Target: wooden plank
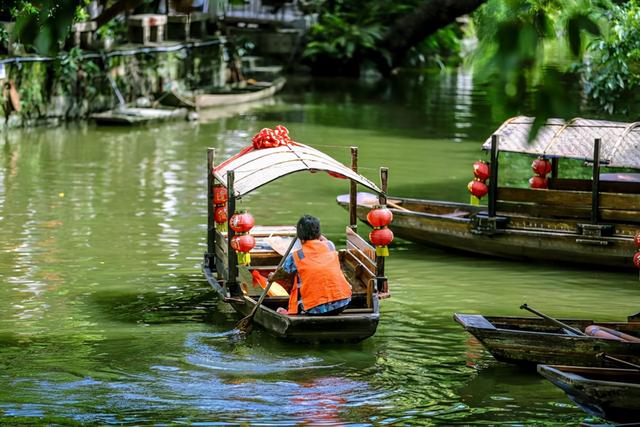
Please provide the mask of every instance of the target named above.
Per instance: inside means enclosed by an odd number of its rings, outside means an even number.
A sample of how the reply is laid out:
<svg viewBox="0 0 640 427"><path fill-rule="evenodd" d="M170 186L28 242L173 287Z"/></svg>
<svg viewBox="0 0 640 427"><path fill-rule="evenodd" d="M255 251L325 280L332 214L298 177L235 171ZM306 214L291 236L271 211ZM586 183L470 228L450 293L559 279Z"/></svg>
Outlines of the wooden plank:
<svg viewBox="0 0 640 427"><path fill-rule="evenodd" d="M589 191L592 184L591 180L581 179L561 179L549 179L549 188L555 190ZM600 186L601 192L613 193L636 194L640 194L640 183L634 182L610 181L602 181L601 179Z"/></svg>
<svg viewBox="0 0 640 427"><path fill-rule="evenodd" d="M544 204L538 204L514 202L502 201L498 201L497 206L498 211L504 213L513 213L524 214L537 217L548 218L567 218L586 219L590 218L590 204L584 205L584 207L569 206L565 206L561 204L554 205Z"/></svg>
<svg viewBox="0 0 640 427"><path fill-rule="evenodd" d="M356 260L365 267L373 273L375 273L376 269L376 264L372 260L359 250L356 248L349 248L346 252L354 259Z"/></svg>
<svg viewBox="0 0 640 427"><path fill-rule="evenodd" d="M640 194L624 194L606 193L600 192L600 207L603 209L635 211L640 211ZM601 180L600 184L602 187L603 183Z"/></svg>
<svg viewBox="0 0 640 427"><path fill-rule="evenodd" d="M466 329L466 327L495 330L497 328L487 320L484 316L480 315L470 315L455 313L454 316L455 320L462 324Z"/></svg>
<svg viewBox="0 0 640 427"><path fill-rule="evenodd" d="M549 204L563 206L582 206L590 208L591 204L591 192L550 190L544 190L520 188L514 188L500 187L498 190L498 201Z"/></svg>
<svg viewBox="0 0 640 427"><path fill-rule="evenodd" d="M355 248L359 250L371 259L372 262L375 262L376 257L375 248L372 246L352 229L347 226L346 231L347 243L352 245Z"/></svg>

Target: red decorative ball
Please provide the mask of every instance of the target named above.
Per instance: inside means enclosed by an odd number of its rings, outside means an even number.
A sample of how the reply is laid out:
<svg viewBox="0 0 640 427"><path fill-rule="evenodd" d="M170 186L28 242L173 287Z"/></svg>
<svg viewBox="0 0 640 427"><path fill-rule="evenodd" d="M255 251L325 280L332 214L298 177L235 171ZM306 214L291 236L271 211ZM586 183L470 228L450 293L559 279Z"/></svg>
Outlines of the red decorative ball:
<svg viewBox="0 0 640 427"><path fill-rule="evenodd" d="M215 222L219 224L224 223L227 221L227 208L223 206L220 206L215 208L214 214L214 218Z"/></svg>
<svg viewBox="0 0 640 427"><path fill-rule="evenodd" d="M552 168L550 161L546 159L540 158L534 160L531 167L532 167L533 172L542 177L543 177L550 173Z"/></svg>
<svg viewBox="0 0 640 427"><path fill-rule="evenodd" d="M376 229L372 230L369 234L369 239L373 245L378 246L387 246L393 241L394 237L393 233L390 229L386 228Z"/></svg>
<svg viewBox="0 0 640 427"><path fill-rule="evenodd" d="M480 181L476 180L471 180L473 181L470 181L467 187L470 193L474 196L480 198L484 196L488 193L489 189L487 185L484 183Z"/></svg>
<svg viewBox="0 0 640 427"><path fill-rule="evenodd" d="M232 238L231 243L231 247L237 252L244 253L248 253L254 248L256 243L255 239L252 235L248 234L244 234L242 235L237 235Z"/></svg>
<svg viewBox="0 0 640 427"><path fill-rule="evenodd" d="M547 189L548 187L548 180L546 177L538 176L534 176L530 178L529 183L531 188L536 189Z"/></svg>
<svg viewBox="0 0 640 427"><path fill-rule="evenodd" d="M640 269L640 252L636 252L633 257L633 262L635 266L635 267Z"/></svg>
<svg viewBox="0 0 640 427"><path fill-rule="evenodd" d="M393 215L391 211L385 207L377 206L368 212L367 216L367 220L372 227L383 227L389 225L393 219Z"/></svg>
<svg viewBox="0 0 640 427"><path fill-rule="evenodd" d="M635 246L638 248L640 248L640 232L638 232L634 237L633 241L634 241Z"/></svg>
<svg viewBox="0 0 640 427"><path fill-rule="evenodd" d="M478 179L483 182L490 178L490 167L488 163L483 161L478 161L473 163L473 170L474 176Z"/></svg>
<svg viewBox="0 0 640 427"><path fill-rule="evenodd" d="M221 185L216 185L215 187L214 185L213 198L213 203L217 205L226 203L228 200L228 195L227 191L225 187Z"/></svg>
<svg viewBox="0 0 640 427"><path fill-rule="evenodd" d="M254 227L255 223L253 216L247 212L241 212L233 215L229 222L229 227L237 233L245 233L250 231Z"/></svg>

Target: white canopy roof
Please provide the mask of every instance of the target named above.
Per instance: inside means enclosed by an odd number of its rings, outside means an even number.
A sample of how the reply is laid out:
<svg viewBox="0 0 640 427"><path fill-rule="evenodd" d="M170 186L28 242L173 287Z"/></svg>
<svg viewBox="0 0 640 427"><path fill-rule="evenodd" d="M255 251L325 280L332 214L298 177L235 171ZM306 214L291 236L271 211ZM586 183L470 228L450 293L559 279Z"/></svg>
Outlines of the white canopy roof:
<svg viewBox="0 0 640 427"><path fill-rule="evenodd" d="M539 130L534 140L529 141L529 135L534 121L532 117L519 116L510 119L503 123L495 133L499 135L499 151L523 153L551 157L561 157L593 161L594 139L601 138L600 162L612 167L619 167L640 168L640 122L628 123L576 118L566 121L562 119L549 119ZM490 150L492 138L488 138L483 145L483 149Z"/></svg>
<svg viewBox="0 0 640 427"><path fill-rule="evenodd" d="M354 172L348 167L325 154L311 147L297 143L278 147L253 150L222 163L214 169L214 175L225 187L227 183L227 171L234 170L234 196L238 197L249 193L257 188L285 175L300 171L324 171L340 175L353 180L377 193L381 193L380 189L372 182L366 178Z"/></svg>

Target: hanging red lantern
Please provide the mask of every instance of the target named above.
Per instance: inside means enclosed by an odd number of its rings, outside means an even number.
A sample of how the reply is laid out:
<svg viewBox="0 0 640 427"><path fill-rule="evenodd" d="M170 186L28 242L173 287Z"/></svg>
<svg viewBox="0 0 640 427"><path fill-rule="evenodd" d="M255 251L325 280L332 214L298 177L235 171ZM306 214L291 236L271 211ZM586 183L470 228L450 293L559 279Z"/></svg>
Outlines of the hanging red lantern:
<svg viewBox="0 0 640 427"><path fill-rule="evenodd" d="M483 182L490 178L490 167L488 163L483 161L477 161L473 163L473 171L475 178Z"/></svg>
<svg viewBox="0 0 640 427"><path fill-rule="evenodd" d="M214 215L214 219L217 224L225 224L227 221L227 210L226 206L219 206L215 208Z"/></svg>
<svg viewBox="0 0 640 427"><path fill-rule="evenodd" d="M636 252L633 257L633 262L636 268L640 269L640 252Z"/></svg>
<svg viewBox="0 0 640 427"><path fill-rule="evenodd" d="M233 237L231 241L231 247L237 252L238 260L238 265L249 265L251 261L250 255L250 251L254 248L256 243L255 239L252 235L248 234L240 234Z"/></svg>
<svg viewBox="0 0 640 427"><path fill-rule="evenodd" d="M383 205L376 205L373 209L368 212L367 216L367 220L372 227L384 227L388 225L392 222L393 218L392 212Z"/></svg>
<svg viewBox="0 0 640 427"><path fill-rule="evenodd" d="M377 228L372 230L369 235L369 239L372 244L376 246L376 256L389 256L388 245L393 241L394 237L393 233L389 228L383 227L385 228Z"/></svg>
<svg viewBox="0 0 640 427"><path fill-rule="evenodd" d="M243 211L234 214L229 221L229 227L237 233L246 233L250 231L254 227L255 223L253 216L249 213L245 211Z"/></svg>
<svg viewBox="0 0 640 427"><path fill-rule="evenodd" d="M535 176L531 177L529 181L530 187L534 189L547 189L548 187L548 179L545 177L539 176Z"/></svg>
<svg viewBox="0 0 640 427"><path fill-rule="evenodd" d="M640 232L638 232L634 237L633 241L634 241L635 246L638 248L640 248Z"/></svg>
<svg viewBox="0 0 640 427"><path fill-rule="evenodd" d="M215 205L219 205L224 204L228 201L228 195L227 191L225 187L221 185L216 185L214 186L213 197L213 202Z"/></svg>
<svg viewBox="0 0 640 427"><path fill-rule="evenodd" d="M471 181L470 181L467 187L469 192L474 196L478 198L480 198L484 196L488 193L489 189L487 185L484 183L476 179L475 179Z"/></svg>
<svg viewBox="0 0 640 427"><path fill-rule="evenodd" d="M546 159L542 158L538 158L533 161L531 166L534 173L542 177L545 176L551 172L552 168L550 161Z"/></svg>

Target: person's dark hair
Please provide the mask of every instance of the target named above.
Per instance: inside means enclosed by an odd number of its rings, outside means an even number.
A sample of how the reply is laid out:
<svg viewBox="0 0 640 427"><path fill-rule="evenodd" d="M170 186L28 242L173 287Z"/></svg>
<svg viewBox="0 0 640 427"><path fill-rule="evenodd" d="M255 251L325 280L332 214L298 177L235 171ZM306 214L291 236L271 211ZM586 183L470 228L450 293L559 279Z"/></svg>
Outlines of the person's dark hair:
<svg viewBox="0 0 640 427"><path fill-rule="evenodd" d="M321 235L320 227L320 223L319 219L313 216L309 215L305 215L300 218L296 226L297 236L300 240L305 241L310 240L319 239Z"/></svg>

